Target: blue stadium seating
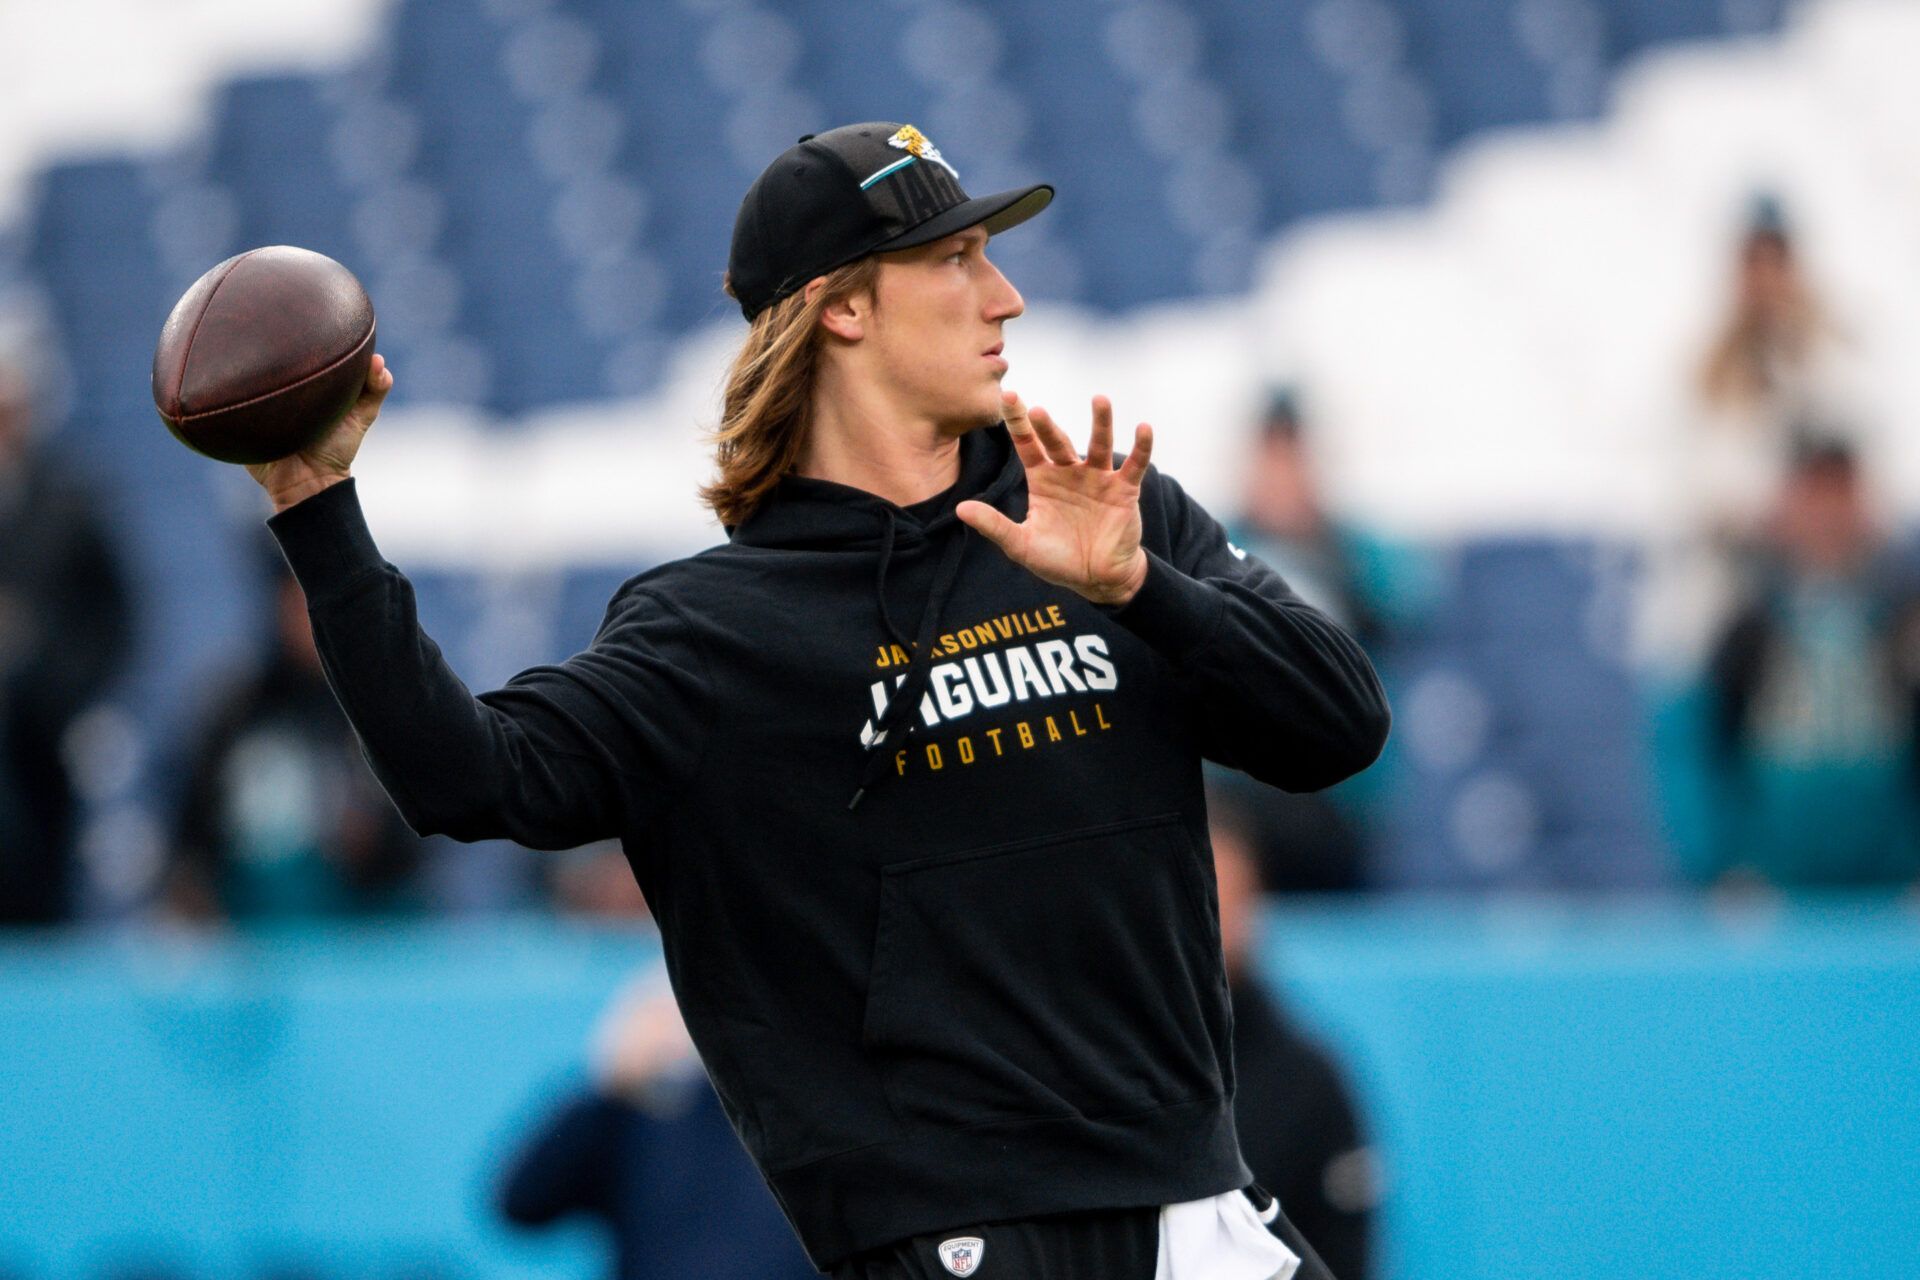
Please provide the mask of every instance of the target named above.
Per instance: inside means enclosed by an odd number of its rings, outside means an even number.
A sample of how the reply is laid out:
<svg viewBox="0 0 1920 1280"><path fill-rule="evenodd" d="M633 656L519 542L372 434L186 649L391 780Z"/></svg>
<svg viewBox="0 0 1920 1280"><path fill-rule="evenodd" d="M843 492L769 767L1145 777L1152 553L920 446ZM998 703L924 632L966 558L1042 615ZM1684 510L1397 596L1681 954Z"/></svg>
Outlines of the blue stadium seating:
<svg viewBox="0 0 1920 1280"><path fill-rule="evenodd" d="M1347 89L1341 74L1314 50L1306 22L1308 6L1266 3L1262 0L1229 0L1212 8L1215 56L1239 106L1237 147L1268 180L1270 226L1300 217L1376 204L1374 160L1343 118Z"/></svg>
<svg viewBox="0 0 1920 1280"><path fill-rule="evenodd" d="M1612 631L1624 622L1605 613L1617 593L1609 577L1634 572L1633 562L1612 548L1571 541L1504 539L1468 544L1455 556L1452 576L1422 633L1406 647L1395 695L1418 689L1422 676L1438 672L1469 690L1485 723L1422 725L1416 719L1437 711L1418 696L1397 700L1402 737L1440 734L1444 750L1400 749L1392 840L1380 870L1384 882L1402 888L1472 887L1595 888L1650 887L1667 876L1653 836L1641 703Z"/></svg>
<svg viewBox="0 0 1920 1280"><path fill-rule="evenodd" d="M1431 77L1442 106L1437 134L1444 144L1475 130L1556 117L1548 89L1548 69L1535 60L1523 46L1517 22L1518 8L1504 0L1413 0L1408 6L1417 60Z"/></svg>
<svg viewBox="0 0 1920 1280"><path fill-rule="evenodd" d="M822 0L769 10L581 0L513 19L475 0L400 0L381 53L369 64L331 75L260 76L229 83L219 95L206 145L176 165L221 191L238 207L233 246L291 241L359 263L378 255L350 226L356 202L368 194L339 138L348 112L373 101L404 112L418 126L417 142L376 135L405 171L392 175L438 192L448 211L433 251L467 287L449 331L476 340L502 372L489 389L491 407L510 412L607 393L602 365L628 333L583 332L565 254L556 247L552 211L566 178L551 165L578 164L648 193L643 247L665 273L633 332L661 340L730 313L718 287L734 206L765 156L803 130L853 118L979 116L978 103L1004 101L1019 138L1001 155L990 137L970 138L955 153L984 155L984 173L1045 173L1061 192L1049 234L1081 251L1080 300L1105 309L1204 292L1198 241L1174 212L1182 187L1218 172L1154 153L1139 119L1161 101L1106 56L1117 10L1093 0L1039 7L997 0L962 12L904 3L884 22ZM1324 6L1275 5L1264 0L1213 0L1186 10L1199 37L1191 80L1221 95L1228 116L1224 156L1245 165L1258 187L1252 235L1266 235L1296 217L1398 198L1382 174L1388 151L1416 156L1477 129L1550 117L1552 68L1524 38L1510 0L1340 0ZM76 361L152 310L150 226L165 185L131 162L99 161L50 169L29 237L34 268L59 298ZM1650 43L1778 22L1779 1L1612 0L1589 7L1610 61ZM605 153L566 137L583 99L612 110L616 134ZM975 57L982 66L971 116L967 73L927 71ZM931 37L974 40L939 57L908 47ZM1353 49L1385 51L1385 64L1359 67ZM126 365L140 338L97 366ZM402 351L421 335L384 335Z"/></svg>
<svg viewBox="0 0 1920 1280"><path fill-rule="evenodd" d="M1777 26L1784 0L1576 0L1524 7L1506 0L1222 0L1125 8L1100 0L960 5L904 0L884 10L813 0L778 7L582 0L516 7L470 0L399 0L367 61L334 73L249 76L218 92L208 135L170 155L60 163L42 172L25 228L5 233L0 275L22 273L46 292L74 386L71 401L135 553L147 642L131 705L163 742L193 696L183 673L216 668L244 643L251 590L233 546L234 487L165 438L146 399L150 349L166 308L195 274L244 246L290 241L355 265L382 302L382 349L410 373L397 397L469 403L499 415L648 389L676 337L736 314L720 286L737 199L764 161L804 130L867 117L957 122L949 149L975 189L1044 174L1059 187L1056 209L998 255L1031 298L1059 297L1111 311L1238 286L1247 248L1302 216L1420 198L1434 151L1476 130L1592 109L1566 86L1654 42ZM1592 549L1528 545L1468 549L1428 651L1407 655L1408 671L1445 667L1500 692L1484 757L1454 775L1412 773L1391 880L1432 885L1498 878L1450 843L1469 774L1491 771L1490 811L1528 806L1525 863L1496 873L1517 883L1568 880L1583 848L1647 847L1625 674L1586 644L1599 561ZM619 574L589 567L529 596L560 625L514 631L520 648L489 642L484 584L423 584L423 604L452 651L480 655L476 683L509 656L552 657L585 643Z"/></svg>

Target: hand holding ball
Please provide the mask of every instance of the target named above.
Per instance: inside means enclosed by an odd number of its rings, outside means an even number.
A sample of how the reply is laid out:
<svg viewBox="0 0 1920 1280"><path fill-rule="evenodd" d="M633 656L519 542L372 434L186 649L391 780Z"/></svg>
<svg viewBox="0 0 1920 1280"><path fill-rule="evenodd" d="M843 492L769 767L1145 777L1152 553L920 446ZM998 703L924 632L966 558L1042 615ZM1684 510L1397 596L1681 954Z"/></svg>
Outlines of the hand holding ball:
<svg viewBox="0 0 1920 1280"><path fill-rule="evenodd" d="M223 462L256 465L289 459L322 443L366 392L373 392L375 316L367 293L348 269L324 255L288 246L270 246L245 252L214 267L191 286L165 322L155 353L152 380L155 403L169 430L192 449ZM343 475L353 449L340 461Z"/></svg>

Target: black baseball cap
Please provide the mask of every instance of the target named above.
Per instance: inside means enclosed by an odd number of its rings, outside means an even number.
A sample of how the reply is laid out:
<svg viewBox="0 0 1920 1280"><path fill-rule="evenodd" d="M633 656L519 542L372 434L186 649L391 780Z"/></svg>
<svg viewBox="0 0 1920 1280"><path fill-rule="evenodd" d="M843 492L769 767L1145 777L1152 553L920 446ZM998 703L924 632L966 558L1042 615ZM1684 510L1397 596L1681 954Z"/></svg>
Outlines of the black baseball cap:
<svg viewBox="0 0 1920 1280"><path fill-rule="evenodd" d="M995 234L1033 217L1052 200L1053 187L1043 183L972 199L961 187L956 172L930 140L911 124L869 121L805 136L770 164L748 190L736 218L728 265L730 287L748 320L819 276L873 253L912 248L980 224Z"/></svg>

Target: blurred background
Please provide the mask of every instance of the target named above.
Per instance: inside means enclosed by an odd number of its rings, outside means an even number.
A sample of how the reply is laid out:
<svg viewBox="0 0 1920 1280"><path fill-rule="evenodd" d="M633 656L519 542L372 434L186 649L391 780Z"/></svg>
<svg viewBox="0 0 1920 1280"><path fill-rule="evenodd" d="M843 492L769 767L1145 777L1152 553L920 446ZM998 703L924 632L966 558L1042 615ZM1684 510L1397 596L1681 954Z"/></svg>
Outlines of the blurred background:
<svg viewBox="0 0 1920 1280"><path fill-rule="evenodd" d="M180 448L155 419L147 379L154 337L178 293L216 261L256 244L296 243L342 259L367 283L399 384L356 469L381 549L416 582L424 624L475 689L584 647L620 580L721 536L695 501L723 363L745 328L719 289L734 208L755 173L801 133L864 118L914 121L980 193L1044 177L1058 200L991 250L1029 304L1008 335L1009 384L1073 424L1095 391L1158 430L1159 462L1370 649L1396 707L1395 738L1376 768L1324 795L1295 798L1219 777L1215 839L1237 996L1247 1156L1342 1277L1896 1276L1920 1266L1920 341L1920 4L1910 0L656 0L0 0L0 741L0 1278L800 1276L808 1272L715 1107L659 979L644 910L617 848L554 855L412 837L378 794L328 693L253 482Z"/></svg>

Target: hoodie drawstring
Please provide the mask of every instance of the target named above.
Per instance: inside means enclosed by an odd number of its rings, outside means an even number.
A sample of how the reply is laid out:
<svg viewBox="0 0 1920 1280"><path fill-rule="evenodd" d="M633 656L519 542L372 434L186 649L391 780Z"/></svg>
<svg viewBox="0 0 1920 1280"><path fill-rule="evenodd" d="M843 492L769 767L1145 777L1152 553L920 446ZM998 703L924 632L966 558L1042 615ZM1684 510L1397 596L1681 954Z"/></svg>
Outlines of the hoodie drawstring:
<svg viewBox="0 0 1920 1280"><path fill-rule="evenodd" d="M886 521L886 529L879 552L876 585L876 593L880 615L885 629L892 641L911 652L910 640L893 621L886 602L885 585L895 547L897 522L892 511L888 510L883 513Z"/></svg>
<svg viewBox="0 0 1920 1280"><path fill-rule="evenodd" d="M895 689L876 726L862 778L847 807L851 812L869 790L880 784L895 754L888 747L897 729L902 729L902 745L916 727L912 717L929 684L933 643L946 600L956 578L970 529L959 524L943 550L920 622L919 636L912 646L909 669L903 682ZM894 623L887 608L885 585L893 554L897 524L888 511L886 532L880 552L876 591L883 624L896 643L906 644L907 639Z"/></svg>

